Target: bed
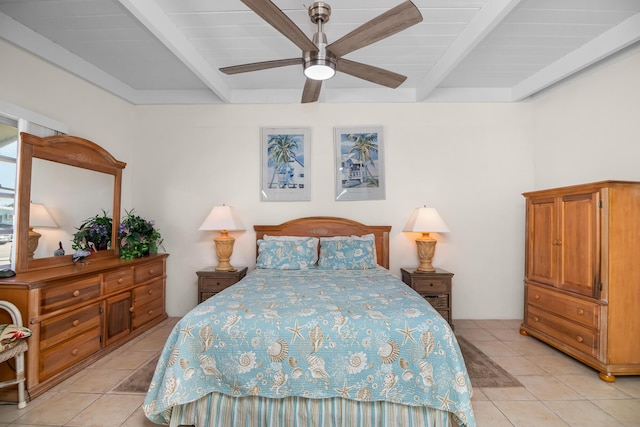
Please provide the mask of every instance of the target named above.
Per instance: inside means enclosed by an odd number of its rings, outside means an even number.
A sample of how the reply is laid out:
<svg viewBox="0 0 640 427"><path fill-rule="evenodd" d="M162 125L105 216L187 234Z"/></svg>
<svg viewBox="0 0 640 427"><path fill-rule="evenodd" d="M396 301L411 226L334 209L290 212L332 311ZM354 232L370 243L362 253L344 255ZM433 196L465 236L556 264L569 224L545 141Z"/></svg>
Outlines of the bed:
<svg viewBox="0 0 640 427"><path fill-rule="evenodd" d="M143 405L146 417L157 424L208 426L342 426L360 425L383 426L476 426L471 403L472 388L456 339L447 322L419 295L389 272L389 226L368 226L344 218L313 217L297 219L276 226L255 226L258 251L256 266L244 279L197 306L176 324L165 344Z"/></svg>

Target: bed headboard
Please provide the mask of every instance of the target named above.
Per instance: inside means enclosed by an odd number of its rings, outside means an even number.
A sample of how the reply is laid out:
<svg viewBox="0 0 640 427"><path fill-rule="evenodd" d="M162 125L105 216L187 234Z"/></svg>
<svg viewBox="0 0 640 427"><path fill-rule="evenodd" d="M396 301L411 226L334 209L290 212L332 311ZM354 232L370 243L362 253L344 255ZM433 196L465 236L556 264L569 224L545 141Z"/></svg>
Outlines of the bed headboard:
<svg viewBox="0 0 640 427"><path fill-rule="evenodd" d="M370 226L351 220L343 218L318 216L319 217L308 217L296 219L277 225L254 225L257 240L261 239L265 235L282 236L286 235L291 236L300 236L323 237L342 236L374 234L376 247L377 259L378 264L388 269L389 267L389 232L392 226Z"/></svg>

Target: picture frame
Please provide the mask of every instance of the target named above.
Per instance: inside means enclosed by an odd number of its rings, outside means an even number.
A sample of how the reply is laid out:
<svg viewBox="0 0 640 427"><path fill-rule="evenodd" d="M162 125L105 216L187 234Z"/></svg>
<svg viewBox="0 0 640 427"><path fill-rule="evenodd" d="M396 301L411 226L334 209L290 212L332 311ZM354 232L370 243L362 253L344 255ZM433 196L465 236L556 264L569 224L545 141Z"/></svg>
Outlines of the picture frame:
<svg viewBox="0 0 640 427"><path fill-rule="evenodd" d="M385 191L386 186L384 168L384 146L382 126L359 126L355 127L334 127L335 173L335 201L384 200L386 196Z"/></svg>
<svg viewBox="0 0 640 427"><path fill-rule="evenodd" d="M261 188L260 195L261 201L310 201L310 127L262 127L261 132Z"/></svg>

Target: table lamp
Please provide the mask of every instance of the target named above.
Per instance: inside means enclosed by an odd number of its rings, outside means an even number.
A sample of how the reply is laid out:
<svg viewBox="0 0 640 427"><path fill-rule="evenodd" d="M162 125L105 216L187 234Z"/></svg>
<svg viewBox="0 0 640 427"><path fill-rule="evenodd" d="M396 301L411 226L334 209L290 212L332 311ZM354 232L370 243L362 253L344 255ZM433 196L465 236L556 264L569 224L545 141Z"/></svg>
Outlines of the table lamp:
<svg viewBox="0 0 640 427"><path fill-rule="evenodd" d="M27 255L29 259L32 259L37 248L41 234L33 230L34 227L42 227L57 228L58 226L43 204L35 203L30 203L29 214L29 229L27 245Z"/></svg>
<svg viewBox="0 0 640 427"><path fill-rule="evenodd" d="M435 208L429 208L425 206L415 209L403 231L408 232L418 232L423 234L416 241L418 256L420 264L416 270L418 272L434 272L435 268L432 265L432 259L435 253L435 248L437 240L430 236L430 232L439 232L437 233L449 232L449 228L440 216Z"/></svg>
<svg viewBox="0 0 640 427"><path fill-rule="evenodd" d="M214 207L199 228L199 230L215 231L219 231L221 234L214 239L216 250L216 254L220 263L215 268L216 271L236 271L229 261L233 251L233 247L235 240L233 237L228 235L228 231L237 231L245 229L242 223L237 217L231 207L224 205Z"/></svg>

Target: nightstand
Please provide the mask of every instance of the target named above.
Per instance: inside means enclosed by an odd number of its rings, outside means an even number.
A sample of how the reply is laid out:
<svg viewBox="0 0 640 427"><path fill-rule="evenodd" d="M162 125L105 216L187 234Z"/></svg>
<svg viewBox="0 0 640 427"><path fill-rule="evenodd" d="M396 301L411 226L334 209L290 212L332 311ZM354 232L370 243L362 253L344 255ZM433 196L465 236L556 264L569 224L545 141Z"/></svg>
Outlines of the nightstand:
<svg viewBox="0 0 640 427"><path fill-rule="evenodd" d="M234 271L216 271L214 267L209 267L196 272L198 279L198 303L201 303L212 296L241 280L246 275L248 268L246 267L238 268Z"/></svg>
<svg viewBox="0 0 640 427"><path fill-rule="evenodd" d="M433 306L449 324L453 328L451 313L452 301L451 293L453 273L437 268L435 272L418 272L414 269L409 269L401 268L402 281L408 285L417 292Z"/></svg>

